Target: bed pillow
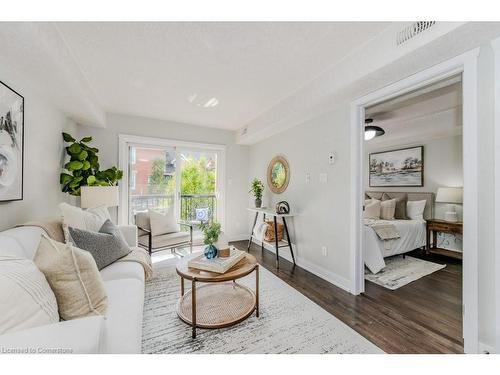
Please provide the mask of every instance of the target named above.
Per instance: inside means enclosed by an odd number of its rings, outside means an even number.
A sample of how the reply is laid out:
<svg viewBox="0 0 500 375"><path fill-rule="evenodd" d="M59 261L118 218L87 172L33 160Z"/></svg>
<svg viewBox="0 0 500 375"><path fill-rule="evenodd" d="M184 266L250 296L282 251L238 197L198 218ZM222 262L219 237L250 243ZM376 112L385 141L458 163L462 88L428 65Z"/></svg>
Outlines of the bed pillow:
<svg viewBox="0 0 500 375"><path fill-rule="evenodd" d="M363 217L366 219L380 219L381 203L381 201L374 199L372 199L372 200L369 204L365 206L365 211L364 209Z"/></svg>
<svg viewBox="0 0 500 375"><path fill-rule="evenodd" d="M108 266L123 257L129 254L131 250L117 226L113 224L110 220L106 220L98 232L87 231L75 228L69 227L69 231L72 243L79 248L88 251L94 258L98 268L100 270Z"/></svg>
<svg viewBox="0 0 500 375"><path fill-rule="evenodd" d="M21 259L14 257L4 256L0 256L0 335L8 333L59 322L58 308L55 296L42 272L36 266L33 261L26 259Z"/></svg>
<svg viewBox="0 0 500 375"><path fill-rule="evenodd" d="M96 315L105 315L108 303L103 281L93 257L89 252L76 248L70 243L66 244L54 241L43 234L34 258L34 262L38 268L45 276L56 298L60 317L65 320L69 320Z"/></svg>
<svg viewBox="0 0 500 375"><path fill-rule="evenodd" d="M61 203L59 206L61 212L64 236L67 243L69 240L69 234L68 227L91 231L98 232L99 230L106 220L111 220L109 212L106 206L101 206L84 210L78 207L73 206L66 203Z"/></svg>
<svg viewBox="0 0 500 375"><path fill-rule="evenodd" d="M404 196L391 198L387 193L384 193L382 197L382 201L390 200L391 199L395 199L396 201L396 205L394 217L396 219L403 220L407 219L406 209L407 203L407 195L405 194Z"/></svg>
<svg viewBox="0 0 500 375"><path fill-rule="evenodd" d="M425 200L421 200L417 201L408 201L407 204L407 210L406 208L408 218L414 220L423 220L423 215L424 211L427 201Z"/></svg>
<svg viewBox="0 0 500 375"><path fill-rule="evenodd" d="M396 204L396 200L394 199L389 199L391 200L386 200L381 202L380 214L380 218L384 220L394 220L395 216Z"/></svg>

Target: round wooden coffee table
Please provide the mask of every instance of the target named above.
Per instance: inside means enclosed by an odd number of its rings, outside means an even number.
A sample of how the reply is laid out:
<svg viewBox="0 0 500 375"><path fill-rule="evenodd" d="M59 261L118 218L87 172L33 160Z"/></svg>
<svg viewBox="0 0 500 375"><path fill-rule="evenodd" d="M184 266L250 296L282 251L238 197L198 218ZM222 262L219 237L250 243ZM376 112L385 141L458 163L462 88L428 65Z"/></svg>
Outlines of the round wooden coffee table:
<svg viewBox="0 0 500 375"><path fill-rule="evenodd" d="M178 305L177 312L180 319L186 323L192 326L192 337L196 338L196 327L212 329L227 327L238 323L246 319L255 311L258 318L259 314L259 267L253 255L245 253L245 257L225 273L220 274L187 267L187 259L181 262L176 266L177 273L181 279L181 295ZM236 282L236 280L248 275L254 271L256 277L255 292L249 288ZM184 279L190 280L192 284L191 290L184 292ZM201 287L196 283L204 283Z"/></svg>

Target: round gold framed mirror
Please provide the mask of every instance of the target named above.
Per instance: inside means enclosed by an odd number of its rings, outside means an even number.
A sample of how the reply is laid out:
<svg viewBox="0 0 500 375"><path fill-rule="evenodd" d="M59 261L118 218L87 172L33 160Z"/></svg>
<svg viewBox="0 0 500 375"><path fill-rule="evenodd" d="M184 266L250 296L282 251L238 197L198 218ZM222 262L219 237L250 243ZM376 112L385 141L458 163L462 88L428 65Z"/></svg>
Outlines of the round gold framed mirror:
<svg viewBox="0 0 500 375"><path fill-rule="evenodd" d="M270 162L268 166L267 175L267 179L270 190L274 193L278 194L283 193L286 189L289 183L290 177L290 173L288 161L286 160L284 156L278 155L273 158Z"/></svg>

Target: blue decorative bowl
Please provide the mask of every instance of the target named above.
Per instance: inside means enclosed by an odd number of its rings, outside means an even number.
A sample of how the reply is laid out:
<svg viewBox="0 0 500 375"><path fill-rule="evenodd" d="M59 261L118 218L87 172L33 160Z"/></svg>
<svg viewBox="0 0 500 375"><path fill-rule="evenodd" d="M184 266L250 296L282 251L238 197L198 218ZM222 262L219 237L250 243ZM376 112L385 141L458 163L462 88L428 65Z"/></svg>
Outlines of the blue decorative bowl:
<svg viewBox="0 0 500 375"><path fill-rule="evenodd" d="M204 254L207 259L212 259L217 257L218 253L218 249L212 244L205 247Z"/></svg>

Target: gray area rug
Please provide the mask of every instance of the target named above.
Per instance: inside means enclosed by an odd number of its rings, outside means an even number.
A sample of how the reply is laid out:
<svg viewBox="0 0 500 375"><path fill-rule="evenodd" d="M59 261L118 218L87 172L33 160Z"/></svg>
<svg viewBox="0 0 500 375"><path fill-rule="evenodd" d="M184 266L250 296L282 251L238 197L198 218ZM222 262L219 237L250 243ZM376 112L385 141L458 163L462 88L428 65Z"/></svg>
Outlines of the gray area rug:
<svg viewBox="0 0 500 375"><path fill-rule="evenodd" d="M365 279L389 289L394 290L399 288L423 277L433 273L446 267L446 265L438 264L420 259L407 256L403 259L402 255L395 256L385 259L386 267L376 274L372 274L369 270L365 269Z"/></svg>
<svg viewBox="0 0 500 375"><path fill-rule="evenodd" d="M179 354L192 353L383 353L380 349L359 334L277 277L260 267L260 317L256 318L254 314L246 320L232 327L214 330L198 329L196 339L191 339L191 328L178 318L176 312L177 303L180 295L180 280L175 271L175 260L167 260L154 264L154 276L146 285L143 327L143 336L142 349L143 353L175 353ZM239 281L253 289L256 275L252 274Z"/></svg>

